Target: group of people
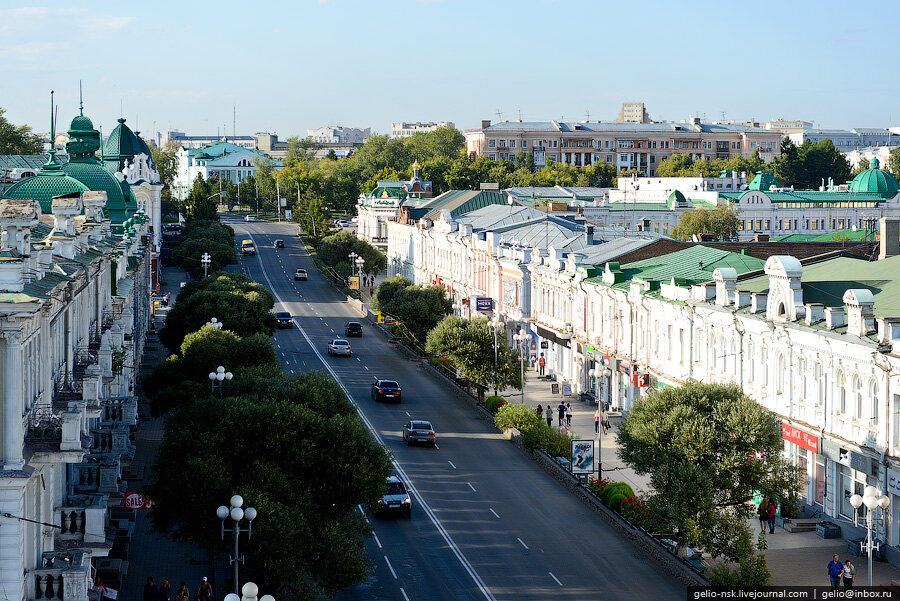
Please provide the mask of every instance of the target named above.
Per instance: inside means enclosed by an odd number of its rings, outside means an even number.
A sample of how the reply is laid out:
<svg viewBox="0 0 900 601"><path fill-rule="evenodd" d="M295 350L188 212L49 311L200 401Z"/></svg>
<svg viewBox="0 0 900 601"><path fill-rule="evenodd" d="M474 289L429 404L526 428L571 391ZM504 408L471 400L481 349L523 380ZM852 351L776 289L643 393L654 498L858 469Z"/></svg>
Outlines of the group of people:
<svg viewBox="0 0 900 601"><path fill-rule="evenodd" d="M764 534L768 525L769 534L774 534L775 521L778 507L776 501L773 499L768 499L763 498L760 503L757 510L761 533Z"/></svg>
<svg viewBox="0 0 900 601"><path fill-rule="evenodd" d="M164 580L161 586L155 585L153 577L148 577L143 594L142 601L191 601L190 595L185 582L181 582L177 591L173 594L168 580ZM196 601L213 601L214 596L212 587L208 580L208 578L204 576L195 596Z"/></svg>
<svg viewBox="0 0 900 601"><path fill-rule="evenodd" d="M606 435L610 427L609 419L607 409L605 404L601 404L601 406L596 410L594 415L595 429L595 434L599 434L601 427L604 435Z"/></svg>
<svg viewBox="0 0 900 601"><path fill-rule="evenodd" d="M558 422L557 425L561 428L563 427L570 428L573 415L571 405L572 404L560 402L556 409L556 413ZM554 410L548 402L546 410L539 404L536 408L536 413L540 416L546 419L548 427L551 427L554 415Z"/></svg>
<svg viewBox="0 0 900 601"><path fill-rule="evenodd" d="M856 573L856 568L848 558L841 562L837 553L827 565L827 571L830 581L832 590L838 589L842 581L845 588L851 588L854 582Z"/></svg>

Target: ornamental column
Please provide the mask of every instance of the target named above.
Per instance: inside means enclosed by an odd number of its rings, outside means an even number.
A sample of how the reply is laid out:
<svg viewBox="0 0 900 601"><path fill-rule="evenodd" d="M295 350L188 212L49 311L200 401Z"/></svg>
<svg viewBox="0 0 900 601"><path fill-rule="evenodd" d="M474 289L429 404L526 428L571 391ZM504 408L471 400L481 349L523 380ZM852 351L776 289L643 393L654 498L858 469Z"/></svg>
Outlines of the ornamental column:
<svg viewBox="0 0 900 601"><path fill-rule="evenodd" d="M24 466L23 453L24 438L22 434L23 422L23 379L22 345L19 335L15 333L5 333L3 340L2 363L2 385L0 385L2 408L2 440L3 470L18 470Z"/></svg>

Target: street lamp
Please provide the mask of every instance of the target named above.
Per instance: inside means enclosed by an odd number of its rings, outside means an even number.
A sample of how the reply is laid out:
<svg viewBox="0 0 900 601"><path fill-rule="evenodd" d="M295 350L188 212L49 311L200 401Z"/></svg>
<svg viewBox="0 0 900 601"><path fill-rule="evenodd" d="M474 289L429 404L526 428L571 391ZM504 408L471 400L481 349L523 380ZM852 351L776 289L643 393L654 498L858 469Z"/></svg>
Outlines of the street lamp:
<svg viewBox="0 0 900 601"><path fill-rule="evenodd" d="M274 597L268 594L256 599L259 592L258 586L252 582L246 582L241 589L243 596L243 598L235 593L230 593L224 597L224 601L275 601Z"/></svg>
<svg viewBox="0 0 900 601"><path fill-rule="evenodd" d="M874 516L876 507L881 507L883 516L883 512L890 506L890 497L881 495L881 491L872 486L865 486L863 497L857 494L852 495L849 501L852 506L855 510L864 504L866 507L866 522L867 538L864 548L867 552L868 556L868 586L872 586L873 555L873 551L878 549L880 545L873 540Z"/></svg>
<svg viewBox="0 0 900 601"><path fill-rule="evenodd" d="M244 557L239 554L239 537L240 533L246 533L249 541L252 535L252 521L258 516L255 508L249 506L246 510L242 509L244 499L239 495L233 495L230 500L230 507L221 506L215 511L221 522L221 537L224 542L226 532L233 533L234 537L234 556L229 555L229 563L234 566L234 576L235 596L238 591L238 562L245 563ZM246 596L254 598L259 589L252 591L253 595L247 595L249 582L244 587L244 592ZM230 528L225 528L225 520L230 517L234 525ZM245 529L240 526L240 521L245 518L248 520L248 525Z"/></svg>
<svg viewBox="0 0 900 601"><path fill-rule="evenodd" d="M202 256L200 261L203 266L204 270L204 279L207 275L208 268L211 262L211 258L208 252L205 252Z"/></svg>
<svg viewBox="0 0 900 601"><path fill-rule="evenodd" d="M358 271L358 275L360 286L360 293L362 289L362 273L365 262L365 259L360 256L356 256L355 263Z"/></svg>
<svg viewBox="0 0 900 601"><path fill-rule="evenodd" d="M353 269L353 267L355 263L355 259L358 257L357 253L353 252L352 252L348 254L348 256L350 267L350 272L352 275ZM349 278L348 280L348 286L349 284Z"/></svg>
<svg viewBox="0 0 900 601"><path fill-rule="evenodd" d="M494 363L494 396L497 396L498 366L498 339L497 335L498 331L503 325L503 322L496 316L487 323L493 331Z"/></svg>
<svg viewBox="0 0 900 601"><path fill-rule="evenodd" d="M213 317L204 325L213 327L217 329L222 329L223 325L223 323L219 321L218 321L216 317Z"/></svg>
<svg viewBox="0 0 900 601"><path fill-rule="evenodd" d="M521 331L513 336L513 337L518 343L520 358L521 380L521 404L524 405L524 365L525 343L531 336L523 330L519 330Z"/></svg>
<svg viewBox="0 0 900 601"><path fill-rule="evenodd" d="M220 397L221 395L221 387L224 380L230 381L233 377L232 372L226 372L224 366L218 366L215 372L210 372L208 376L211 382L211 390L214 392L218 382Z"/></svg>

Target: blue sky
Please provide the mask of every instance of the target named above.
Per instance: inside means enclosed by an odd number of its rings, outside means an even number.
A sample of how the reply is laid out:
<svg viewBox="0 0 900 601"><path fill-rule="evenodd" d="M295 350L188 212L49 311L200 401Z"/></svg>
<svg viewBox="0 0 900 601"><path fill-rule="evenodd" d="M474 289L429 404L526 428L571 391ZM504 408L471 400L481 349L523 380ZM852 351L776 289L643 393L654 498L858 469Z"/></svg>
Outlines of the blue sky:
<svg viewBox="0 0 900 601"><path fill-rule="evenodd" d="M84 82L85 113L108 132L123 108L129 124L144 134L174 128L197 134L232 128L232 107L236 105L238 134L272 130L282 136L305 134L307 128L337 124L388 132L392 121L451 120L461 128L477 127L482 119L503 119L564 120L614 120L622 101L644 101L653 119L682 120L691 114L738 120L805 119L823 127L884 127L900 123L900 84L894 73L898 52L892 31L900 15L899 3L843 2L825 0L614 2L597 0L333 0L178 2L4 2L0 3L0 63L5 66L0 101L13 123L27 123L40 132L48 130L49 90L56 89L61 124L67 125L77 110L79 78Z"/></svg>

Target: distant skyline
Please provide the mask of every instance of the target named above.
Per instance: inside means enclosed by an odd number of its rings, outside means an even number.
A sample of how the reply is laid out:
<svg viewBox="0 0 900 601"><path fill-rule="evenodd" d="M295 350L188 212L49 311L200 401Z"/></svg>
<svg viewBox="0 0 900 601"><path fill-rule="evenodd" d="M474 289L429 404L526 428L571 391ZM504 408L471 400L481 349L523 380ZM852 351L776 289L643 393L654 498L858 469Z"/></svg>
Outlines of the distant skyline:
<svg viewBox="0 0 900 601"><path fill-rule="evenodd" d="M234 106L238 136L268 130L283 138L325 125L343 125L387 133L395 121L452 121L462 130L478 127L482 119L541 121L615 120L623 101L643 101L653 120L685 121L692 115L717 120L803 119L823 128L890 127L900 122L900 85L892 70L896 50L889 26L900 18L900 5L810 0L742 4L739 11L715 0L675 3L650 0L639 5L575 0L316 0L198 3L163 0L148 4L105 2L74 3L60 0L0 9L0 56L5 70L0 102L11 122L49 131L49 90L55 90L63 132L78 110L78 82L83 80L85 113L107 134L121 115L147 138L174 128L195 135L232 134ZM872 22L888 24L883 33Z"/></svg>

